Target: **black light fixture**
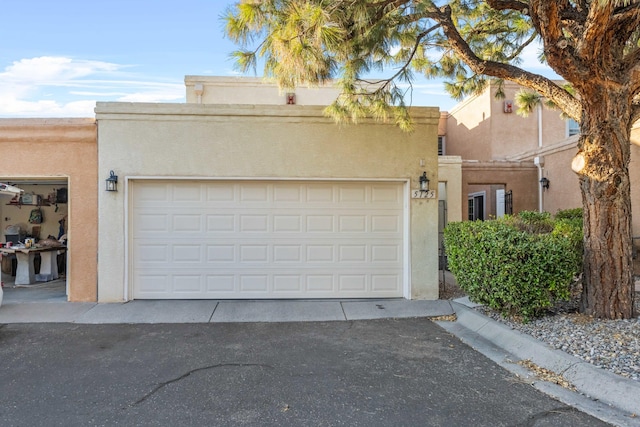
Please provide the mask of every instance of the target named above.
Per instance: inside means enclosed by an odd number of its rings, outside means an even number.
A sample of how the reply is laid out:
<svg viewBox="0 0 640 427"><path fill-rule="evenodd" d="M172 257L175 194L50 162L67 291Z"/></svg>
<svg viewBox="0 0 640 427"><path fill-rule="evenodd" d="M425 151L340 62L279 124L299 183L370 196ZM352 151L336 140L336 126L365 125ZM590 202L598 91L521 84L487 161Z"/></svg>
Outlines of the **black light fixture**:
<svg viewBox="0 0 640 427"><path fill-rule="evenodd" d="M429 191L429 180L426 175L426 170L420 177L419 179L420 189L421 192Z"/></svg>
<svg viewBox="0 0 640 427"><path fill-rule="evenodd" d="M550 181L546 177L542 177L539 181L543 189L549 189L549 185Z"/></svg>
<svg viewBox="0 0 640 427"><path fill-rule="evenodd" d="M117 190L117 185L118 179L117 175L115 175L113 170L111 170L110 173L109 177L105 180L106 184L106 191L112 192L116 192Z"/></svg>

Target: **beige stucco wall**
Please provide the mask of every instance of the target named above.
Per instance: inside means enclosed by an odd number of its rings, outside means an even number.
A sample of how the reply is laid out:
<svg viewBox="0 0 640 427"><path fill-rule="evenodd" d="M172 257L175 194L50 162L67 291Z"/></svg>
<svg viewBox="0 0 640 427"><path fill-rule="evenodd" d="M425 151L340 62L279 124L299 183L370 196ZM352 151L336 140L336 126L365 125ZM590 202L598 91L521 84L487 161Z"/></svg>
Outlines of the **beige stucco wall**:
<svg viewBox="0 0 640 427"><path fill-rule="evenodd" d="M581 194L579 185L578 176L571 170L571 162L577 151L577 144L578 136L573 137L555 145L531 152L525 153L522 158L532 161L536 156L540 158L542 162L542 173L549 181L549 188L542 191L542 210L554 214L559 210L576 208L582 206Z"/></svg>
<svg viewBox="0 0 640 427"><path fill-rule="evenodd" d="M440 183L444 183L446 187L447 217L447 223L461 221L462 219L462 159L458 156L439 156L438 161L438 178Z"/></svg>
<svg viewBox="0 0 640 427"><path fill-rule="evenodd" d="M449 113L445 111L441 111L438 126L438 135L445 136L446 136L447 132L447 122L449 115Z"/></svg>
<svg viewBox="0 0 640 427"><path fill-rule="evenodd" d="M491 158L491 133L490 128L491 118L489 93L485 92L477 96L466 99L454 107L449 113L447 118L446 135L446 155L460 156L464 159L487 160Z"/></svg>
<svg viewBox="0 0 640 427"><path fill-rule="evenodd" d="M515 102L511 113L504 113L504 104L506 100L514 101L521 86L505 81L504 88L505 99L495 98L496 87L492 85L483 92L458 104L448 113L446 130L448 155L460 155L463 159L484 160L502 160L529 150L537 149L540 144L544 147L566 139L567 135L567 124L558 111L543 107L534 111L526 118L516 114ZM541 121L537 116L542 113Z"/></svg>
<svg viewBox="0 0 640 427"><path fill-rule="evenodd" d="M559 210L582 207L582 200L578 177L571 169L571 162L577 151L578 136L574 136L559 143L521 154L520 159L524 161L532 161L535 156L541 156L544 160L543 174L550 180L550 189L543 191L543 210L554 214ZM633 127L631 135L631 159L629 169L631 185L632 220L632 232L634 236L640 236L640 184L640 134L640 122Z"/></svg>
<svg viewBox="0 0 640 427"><path fill-rule="evenodd" d="M126 181L142 177L273 178L369 180L410 180L412 188L417 188L419 177L425 169L431 182L438 182L437 138L438 110L434 108L419 108L411 111L417 127L414 133L404 133L392 125L366 121L358 125L339 126L322 115L322 107L288 106L97 103L97 109L100 176L104 178L112 168L119 177L121 190L116 193L99 192L99 270L98 299L102 302L122 301L128 298L123 285L127 280L127 239L125 234L126 198ZM409 201L411 298L438 299L437 231L437 199Z"/></svg>
<svg viewBox="0 0 640 427"><path fill-rule="evenodd" d="M59 178L68 180L68 236L69 240L68 259L69 270L67 276L69 301L97 301L97 196L98 192L96 128L94 119L0 119L0 148L3 154L0 158L0 175L17 179L34 178ZM53 219L58 218L47 209L46 213L53 214Z"/></svg>
<svg viewBox="0 0 640 427"><path fill-rule="evenodd" d="M317 105L324 106L329 105L340 95L340 88L330 84L320 87L298 87L292 90L281 91L277 85L262 78L209 76L185 76L186 98L186 103L249 105L257 104L262 105L287 105L286 93L295 93L295 105ZM200 95L196 90L197 84L201 85Z"/></svg>
<svg viewBox="0 0 640 427"><path fill-rule="evenodd" d="M581 191L579 185L578 176L571 170L571 162L577 151L575 144L569 144L565 150L552 153L545 154L545 175L550 181L550 188L544 191L543 200L545 211L555 214L558 210L582 207ZM631 184L632 230L633 236L640 236L640 184L640 146L631 144L631 160L629 170Z"/></svg>

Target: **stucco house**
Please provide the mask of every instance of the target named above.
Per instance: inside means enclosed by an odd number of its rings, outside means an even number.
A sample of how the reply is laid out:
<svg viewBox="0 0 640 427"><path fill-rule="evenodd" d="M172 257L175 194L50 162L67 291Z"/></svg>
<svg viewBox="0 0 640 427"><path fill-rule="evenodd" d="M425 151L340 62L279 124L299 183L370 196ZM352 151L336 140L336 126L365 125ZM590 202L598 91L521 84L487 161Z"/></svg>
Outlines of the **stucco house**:
<svg viewBox="0 0 640 427"><path fill-rule="evenodd" d="M443 114L435 108L413 108L417 131L405 134L392 125L368 120L358 125L338 126L321 112L338 94L337 88L301 88L286 94L259 79L186 76L186 104L97 103L95 119L0 119L0 145L2 149L0 182L19 183L29 194L46 194L62 188L69 194L67 203L42 203L45 221L40 228L41 237L57 235L63 218L69 244L67 255L67 294L70 301L116 302L133 299L340 298L400 297L434 299L438 297L438 236L447 222L499 216L505 213L539 209L551 212L582 205L577 180L569 166L576 149L576 127L552 110L541 109L525 119L515 114L511 103L520 87L507 83L505 100L494 99L492 87ZM29 206L15 206L3 195L0 204L0 229L19 224L29 233L33 230L28 223ZM638 180L640 123L632 131L632 183ZM425 171L432 191L426 196L416 190ZM106 191L105 182L113 171L118 191ZM634 211L640 198L638 186L631 185ZM633 222L634 235L640 235L640 215ZM541 186L540 179L548 179L548 189Z"/></svg>
<svg viewBox="0 0 640 427"><path fill-rule="evenodd" d="M412 109L416 131L404 133L393 125L372 121L339 127L321 111L337 94L333 88L315 89L299 88L293 93L280 93L276 87L251 79L186 76L186 104L97 103L98 184L109 178L111 170L117 178L117 191L98 191L98 302L115 302L133 299L346 298L399 297L421 299L438 299L438 197L450 192L459 200L460 162L456 157L444 159L440 178L437 150L439 110L429 107ZM433 191L419 192L419 179L425 172Z"/></svg>
<svg viewBox="0 0 640 427"><path fill-rule="evenodd" d="M462 161L461 216L465 219L487 219L524 210L538 210L554 213L561 209L581 207L582 203L577 175L571 170L571 162L576 153L579 128L575 121L562 118L559 112L542 106L527 117L518 116L514 102L516 93L523 88L514 83L504 82L504 99L495 98L496 87L490 84L481 95L470 97L457 105L451 111L442 113L439 134L441 154L461 156ZM631 175L632 207L634 212L640 211L640 186L634 185L640 178L640 123L636 123L632 132L631 160L630 171ZM640 236L640 214L633 218L633 236Z"/></svg>

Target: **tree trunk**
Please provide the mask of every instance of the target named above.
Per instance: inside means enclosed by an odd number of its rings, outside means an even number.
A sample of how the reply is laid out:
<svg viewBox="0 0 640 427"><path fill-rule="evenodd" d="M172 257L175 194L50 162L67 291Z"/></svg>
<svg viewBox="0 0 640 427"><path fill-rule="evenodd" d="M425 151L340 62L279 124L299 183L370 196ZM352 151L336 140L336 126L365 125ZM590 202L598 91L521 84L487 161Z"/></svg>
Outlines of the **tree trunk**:
<svg viewBox="0 0 640 427"><path fill-rule="evenodd" d="M584 212L584 272L581 311L599 318L610 319L624 319L634 317L634 289L632 256L631 202L629 173L630 149L630 130L629 101L620 94L608 94L590 99L598 99L598 105L585 105L578 156L574 160L574 170L579 173Z"/></svg>

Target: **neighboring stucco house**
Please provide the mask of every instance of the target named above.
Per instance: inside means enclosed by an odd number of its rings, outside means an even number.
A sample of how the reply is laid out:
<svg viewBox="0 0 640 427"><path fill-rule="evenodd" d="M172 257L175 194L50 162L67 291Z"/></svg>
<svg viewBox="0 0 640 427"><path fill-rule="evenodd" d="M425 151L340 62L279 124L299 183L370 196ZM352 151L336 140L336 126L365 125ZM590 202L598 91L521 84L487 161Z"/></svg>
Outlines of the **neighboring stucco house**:
<svg viewBox="0 0 640 427"><path fill-rule="evenodd" d="M460 156L462 160L461 216L465 219L487 219L524 210L538 210L554 213L561 209L581 207L582 203L577 175L571 170L571 161L577 152L579 126L574 121L562 118L559 111L541 107L526 118L516 114L515 95L522 88L515 83L505 82L504 90L505 98L500 100L495 97L496 86L491 85L481 94L469 98L457 105L450 112L441 114L440 137L441 153ZM632 130L631 178L632 208L634 212L640 212L640 187L634 184L640 181L640 168L636 167L640 159L640 122ZM633 221L634 235L640 235L640 215L636 215ZM548 188L544 188L540 182L544 177L548 183Z"/></svg>
<svg viewBox="0 0 640 427"><path fill-rule="evenodd" d="M449 193L460 199L460 158L444 159L440 178L437 148L439 113L437 108L412 108L416 131L406 134L393 125L366 120L357 125L338 126L321 111L337 94L334 88L300 89L288 94L254 79L244 79L186 76L187 104L97 103L99 181L108 177L111 170L118 176L118 192L98 191L98 302L113 302L134 299L343 298L402 297L420 299L438 299L438 196ZM430 181L430 199L415 191L424 171Z"/></svg>
<svg viewBox="0 0 640 427"><path fill-rule="evenodd" d="M43 202L30 205L16 205L10 203L11 197L4 195L0 196L0 229L6 232L7 227L19 227L26 236L34 232L34 225L29 223L29 213L40 204L44 221L38 225L40 238L59 237L61 225L67 236L68 247L66 259L67 294L70 301L97 301L97 209L98 187L96 125L94 119L57 119L0 119L0 182L10 182L20 187L26 194L41 195ZM55 192L62 195L64 189L66 200L49 198L48 194Z"/></svg>

